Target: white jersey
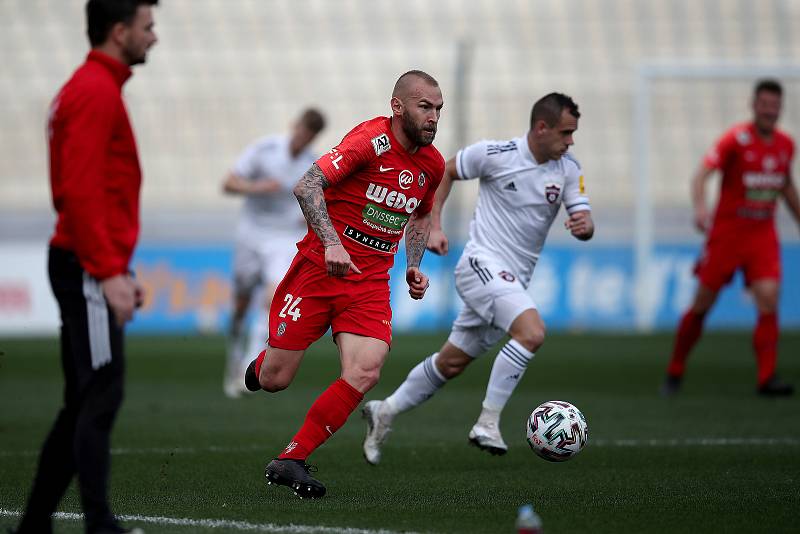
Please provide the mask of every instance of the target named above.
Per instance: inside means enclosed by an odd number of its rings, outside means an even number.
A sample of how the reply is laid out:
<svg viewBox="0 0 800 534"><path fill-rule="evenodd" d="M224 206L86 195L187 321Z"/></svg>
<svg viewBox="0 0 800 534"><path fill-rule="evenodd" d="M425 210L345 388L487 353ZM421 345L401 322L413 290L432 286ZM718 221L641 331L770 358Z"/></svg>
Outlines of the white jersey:
<svg viewBox="0 0 800 534"><path fill-rule="evenodd" d="M550 228L562 203L569 214L592 209L584 192L583 177L580 165L571 155L566 154L559 159L538 163L529 149L527 138L523 136L509 141L481 141L460 150L456 156L456 167L460 180L480 178L477 206L470 225L469 238L464 250L464 255L494 258L511 268L524 286L527 287Z"/></svg>
<svg viewBox="0 0 800 534"><path fill-rule="evenodd" d="M267 194L247 195L244 201L237 231L240 236L250 236L255 239L270 232L293 233L300 239L307 226L298 203L292 191L294 186L316 160L316 156L308 148L293 159L289 152L289 136L269 136L257 140L246 148L240 156L232 170L238 176L253 181L267 179L278 181L282 186L281 190Z"/></svg>

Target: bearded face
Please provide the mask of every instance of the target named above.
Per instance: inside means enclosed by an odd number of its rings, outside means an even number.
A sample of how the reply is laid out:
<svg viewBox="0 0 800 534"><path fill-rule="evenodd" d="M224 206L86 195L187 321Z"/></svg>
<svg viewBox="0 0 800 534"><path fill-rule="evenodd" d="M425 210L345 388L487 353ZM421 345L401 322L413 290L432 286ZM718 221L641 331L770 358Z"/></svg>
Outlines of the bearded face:
<svg viewBox="0 0 800 534"><path fill-rule="evenodd" d="M434 140L437 130L437 122L431 121L424 115L416 119L410 109L406 108L403 112L402 117L402 124L403 130L407 137L417 146L426 146L431 144Z"/></svg>

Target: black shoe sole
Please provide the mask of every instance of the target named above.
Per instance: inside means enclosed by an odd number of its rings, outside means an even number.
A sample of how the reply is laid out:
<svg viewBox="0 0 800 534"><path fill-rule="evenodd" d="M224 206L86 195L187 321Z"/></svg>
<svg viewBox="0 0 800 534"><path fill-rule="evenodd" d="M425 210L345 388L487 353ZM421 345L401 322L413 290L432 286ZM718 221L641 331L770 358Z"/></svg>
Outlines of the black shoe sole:
<svg viewBox="0 0 800 534"><path fill-rule="evenodd" d="M245 385L248 390L252 392L258 391L262 389L257 374L256 376L255 368L256 360L254 359L248 366L245 373L244 379Z"/></svg>
<svg viewBox="0 0 800 534"><path fill-rule="evenodd" d="M326 488L323 486L316 486L311 484L305 483L286 477L275 471L270 470L268 466L265 470L265 475L268 485L276 484L288 487L293 490L295 494L302 499L307 498L314 499L323 497L326 493Z"/></svg>
<svg viewBox="0 0 800 534"><path fill-rule="evenodd" d="M468 437L468 442L473 446L483 451L489 452L491 454L495 456L503 456L508 452L507 449L497 448L499 447L488 446L480 444L477 440L469 439Z"/></svg>

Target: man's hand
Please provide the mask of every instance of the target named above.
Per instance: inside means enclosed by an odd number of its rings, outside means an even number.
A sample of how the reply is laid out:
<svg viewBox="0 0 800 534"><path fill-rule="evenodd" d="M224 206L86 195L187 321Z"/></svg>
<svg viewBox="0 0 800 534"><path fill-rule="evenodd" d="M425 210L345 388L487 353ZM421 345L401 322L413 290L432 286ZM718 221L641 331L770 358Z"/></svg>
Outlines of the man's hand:
<svg viewBox="0 0 800 534"><path fill-rule="evenodd" d="M709 220L709 216L707 210L704 206L699 206L694 209L694 224L696 229L702 233L706 233L708 228Z"/></svg>
<svg viewBox="0 0 800 534"><path fill-rule="evenodd" d="M570 231L573 236L582 240L586 240L592 237L594 230L594 225L591 216L591 212L587 210L588 211L580 211L573 214L565 221L565 228Z"/></svg>
<svg viewBox="0 0 800 534"><path fill-rule="evenodd" d="M429 235L427 245L427 249L439 255L445 255L448 253L449 243L447 236L441 229L432 229Z"/></svg>
<svg viewBox="0 0 800 534"><path fill-rule="evenodd" d="M135 308L141 308L144 303L145 297L145 293L143 288L139 282L132 276L129 275L129 278L134 287Z"/></svg>
<svg viewBox="0 0 800 534"><path fill-rule="evenodd" d="M406 274L406 280L409 286L409 294L413 299L418 300L423 298L427 289L429 286L429 278L421 272L417 267L412 267L407 269Z"/></svg>
<svg viewBox="0 0 800 534"><path fill-rule="evenodd" d="M117 324L121 327L133 318L133 312L136 305L136 285L132 280L128 274L119 274L103 280L100 283L107 302L115 317Z"/></svg>
<svg viewBox="0 0 800 534"><path fill-rule="evenodd" d="M345 277L351 270L357 274L361 274L361 271L353 264L349 255L342 244L337 244L325 248L325 259L327 274L334 277Z"/></svg>

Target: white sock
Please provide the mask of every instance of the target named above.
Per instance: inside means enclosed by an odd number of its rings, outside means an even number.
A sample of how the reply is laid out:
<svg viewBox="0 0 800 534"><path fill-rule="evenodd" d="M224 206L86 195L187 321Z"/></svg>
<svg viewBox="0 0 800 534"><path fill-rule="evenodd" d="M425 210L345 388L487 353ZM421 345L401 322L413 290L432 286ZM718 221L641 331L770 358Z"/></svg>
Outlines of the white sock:
<svg viewBox="0 0 800 534"><path fill-rule="evenodd" d="M242 356L244 341L244 334L243 321L239 320L232 323L229 337L227 341L227 347L226 374L229 376L238 372L239 368L239 362L243 356Z"/></svg>
<svg viewBox="0 0 800 534"><path fill-rule="evenodd" d="M437 369L435 363L438 352L429 356L413 368L409 373L405 381L388 397L384 401L388 414L393 416L406 411L421 404L427 400L446 383L446 379Z"/></svg>
<svg viewBox="0 0 800 534"><path fill-rule="evenodd" d="M267 340L269 333L269 318L267 313L259 309L250 326L248 337L247 349L243 356L244 361L239 362L241 367L248 365L250 361L258 356L260 352L266 348Z"/></svg>
<svg viewBox="0 0 800 534"><path fill-rule="evenodd" d="M485 398L483 402L483 409L500 414L523 375L530 360L534 357L534 353L529 351L515 340L511 339L500 351L494 361L488 384Z"/></svg>

